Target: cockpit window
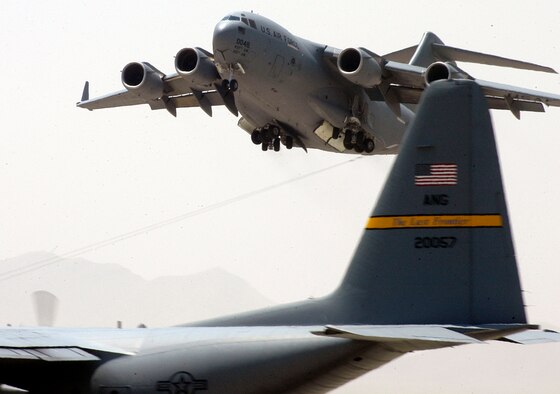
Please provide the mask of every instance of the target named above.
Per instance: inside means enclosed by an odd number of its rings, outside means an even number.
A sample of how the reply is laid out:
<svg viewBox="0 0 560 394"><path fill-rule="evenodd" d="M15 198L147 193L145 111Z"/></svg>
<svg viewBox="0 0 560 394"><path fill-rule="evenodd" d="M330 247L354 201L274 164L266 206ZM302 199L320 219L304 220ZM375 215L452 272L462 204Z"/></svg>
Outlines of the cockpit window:
<svg viewBox="0 0 560 394"><path fill-rule="evenodd" d="M227 20L229 19L229 15L225 16L222 20L222 21Z"/></svg>
<svg viewBox="0 0 560 394"><path fill-rule="evenodd" d="M227 19L235 21L240 21L240 17L232 15Z"/></svg>
<svg viewBox="0 0 560 394"><path fill-rule="evenodd" d="M242 22L248 26L249 26L249 24L247 18L243 17L241 19Z"/></svg>
<svg viewBox="0 0 560 394"><path fill-rule="evenodd" d="M248 19L250 26L255 29L257 28L256 25L255 21L252 19Z"/></svg>

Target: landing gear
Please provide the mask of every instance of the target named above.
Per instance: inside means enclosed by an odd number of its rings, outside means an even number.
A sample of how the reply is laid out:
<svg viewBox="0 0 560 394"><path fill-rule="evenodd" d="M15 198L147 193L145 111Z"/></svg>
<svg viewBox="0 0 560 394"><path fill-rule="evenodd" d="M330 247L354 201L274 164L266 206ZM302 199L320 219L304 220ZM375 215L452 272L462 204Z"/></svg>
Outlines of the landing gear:
<svg viewBox="0 0 560 394"><path fill-rule="evenodd" d="M271 125L267 124L261 129L260 134L263 142L267 142L267 143L271 144L275 138L280 137L280 129L279 127L275 125Z"/></svg>
<svg viewBox="0 0 560 394"><path fill-rule="evenodd" d="M293 145L293 137L291 136L286 136L285 143L285 145L288 150L292 149Z"/></svg>
<svg viewBox="0 0 560 394"><path fill-rule="evenodd" d="M345 136L343 142L344 147L348 150L352 150L354 146L353 142L352 141L352 134L348 129L345 133Z"/></svg>
<svg viewBox="0 0 560 394"><path fill-rule="evenodd" d="M364 149L366 153L371 153L373 152L375 148L375 144L373 140L368 138L364 142Z"/></svg>
<svg viewBox="0 0 560 394"><path fill-rule="evenodd" d="M252 142L256 145L259 145L263 143L263 141L260 130L256 129L251 133L251 138Z"/></svg>
<svg viewBox="0 0 560 394"><path fill-rule="evenodd" d="M275 152L278 152L280 149L280 138L278 137L276 137L273 142L273 148Z"/></svg>
<svg viewBox="0 0 560 394"><path fill-rule="evenodd" d="M356 147L362 147L364 142L365 137L365 133L362 131L360 131L356 133L355 138L355 143ZM360 153L362 152L357 152Z"/></svg>
<svg viewBox="0 0 560 394"><path fill-rule="evenodd" d="M294 138L290 135L286 135L286 132L276 125L272 124L266 124L264 127L255 129L251 134L251 141L256 145L261 145L262 151L273 150L276 152L280 151L281 145L284 144L287 149L292 149L294 145Z"/></svg>
<svg viewBox="0 0 560 394"><path fill-rule="evenodd" d="M372 153L375 148L375 144L373 139L367 137L365 132L362 130L355 132L347 128L344 132L344 137L343 144L346 150L353 150L357 153Z"/></svg>

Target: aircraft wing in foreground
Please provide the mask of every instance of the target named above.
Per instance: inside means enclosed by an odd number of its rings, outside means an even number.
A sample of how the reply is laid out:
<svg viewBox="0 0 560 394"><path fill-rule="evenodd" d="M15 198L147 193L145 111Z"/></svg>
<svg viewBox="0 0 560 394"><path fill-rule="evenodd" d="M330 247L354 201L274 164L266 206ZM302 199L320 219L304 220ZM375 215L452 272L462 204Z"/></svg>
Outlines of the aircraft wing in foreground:
<svg viewBox="0 0 560 394"><path fill-rule="evenodd" d="M0 382L35 393L146 393L150 392L253 393L325 393L409 352L498 340L520 343L537 343L560 340L560 333L539 330L526 319L494 137L486 101L480 87L473 81L441 81L430 85L421 100L418 114L408 131L402 147L339 288L326 297L171 328L126 330L110 329L85 329L7 328L0 330Z"/></svg>
<svg viewBox="0 0 560 394"><path fill-rule="evenodd" d="M121 77L125 89L102 97L90 98L88 82L78 106L89 110L143 104L147 104L153 109L166 109L175 116L181 107L199 107L211 116L213 106L225 105L235 116L242 115L237 125L251 135L251 141L266 150L279 150L282 143L290 150L293 146L345 153L376 154L393 154L398 151L406 126L414 117L417 104L424 89L436 80L476 80L457 65L457 61L508 67L555 74L554 69L534 64L447 46L435 34L427 32L419 44L381 57L367 48L348 48L343 50L312 42L294 35L270 19L251 13L238 12L227 16L216 25L213 36L213 53L198 47L180 49L175 58L175 73L164 74L148 62L131 62L124 67ZM543 105L560 106L560 95L478 80L490 108L510 110L518 119L522 111L544 112Z"/></svg>

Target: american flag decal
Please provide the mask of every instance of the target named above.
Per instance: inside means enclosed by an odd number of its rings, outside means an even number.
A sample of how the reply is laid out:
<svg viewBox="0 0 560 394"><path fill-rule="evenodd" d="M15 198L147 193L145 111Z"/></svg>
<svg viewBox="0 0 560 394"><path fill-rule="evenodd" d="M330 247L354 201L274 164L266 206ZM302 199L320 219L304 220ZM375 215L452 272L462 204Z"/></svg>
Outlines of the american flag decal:
<svg viewBox="0 0 560 394"><path fill-rule="evenodd" d="M457 164L435 163L437 164L416 164L415 169L415 186L442 186L457 185L457 177L458 169Z"/></svg>

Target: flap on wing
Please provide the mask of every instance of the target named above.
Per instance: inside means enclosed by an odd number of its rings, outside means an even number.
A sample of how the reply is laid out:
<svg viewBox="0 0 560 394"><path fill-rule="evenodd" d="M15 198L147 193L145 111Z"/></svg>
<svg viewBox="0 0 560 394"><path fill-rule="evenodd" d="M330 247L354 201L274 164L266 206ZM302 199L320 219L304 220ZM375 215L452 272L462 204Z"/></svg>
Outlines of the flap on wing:
<svg viewBox="0 0 560 394"><path fill-rule="evenodd" d="M200 106L198 98L193 94L189 94L180 96L170 97L170 98L176 105L177 108L186 107L196 107ZM202 97L206 98L212 106L224 105L224 102L220 94L215 90L210 91L202 92Z"/></svg>
<svg viewBox="0 0 560 394"><path fill-rule="evenodd" d="M528 330L523 332L506 336L502 338L502 340L516 343L521 344L536 344L554 342L560 342L560 333L550 330Z"/></svg>
<svg viewBox="0 0 560 394"><path fill-rule="evenodd" d="M481 341L463 334L454 331L441 326L406 325L398 326L333 326L327 325L323 331L311 332L316 335L336 337L362 341L383 342L400 342L405 341L426 342L467 344L470 343L480 343Z"/></svg>

